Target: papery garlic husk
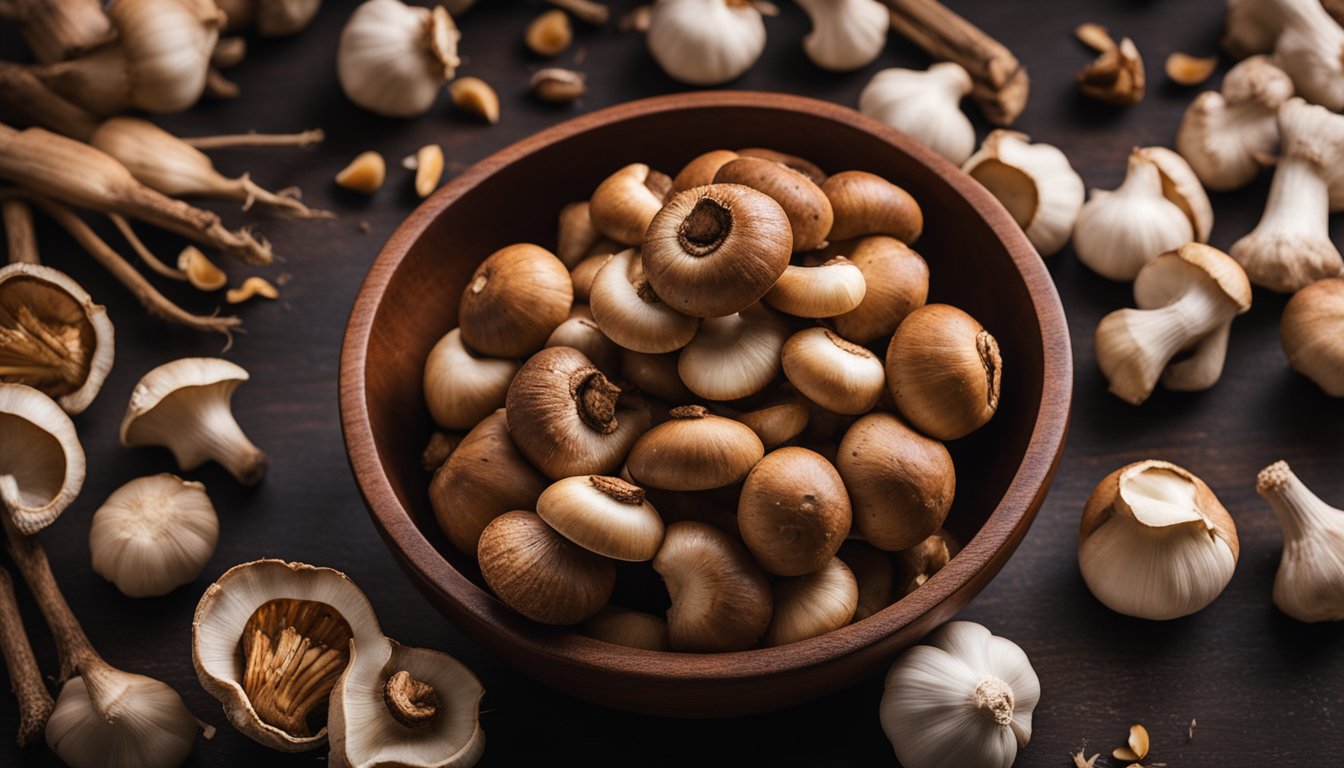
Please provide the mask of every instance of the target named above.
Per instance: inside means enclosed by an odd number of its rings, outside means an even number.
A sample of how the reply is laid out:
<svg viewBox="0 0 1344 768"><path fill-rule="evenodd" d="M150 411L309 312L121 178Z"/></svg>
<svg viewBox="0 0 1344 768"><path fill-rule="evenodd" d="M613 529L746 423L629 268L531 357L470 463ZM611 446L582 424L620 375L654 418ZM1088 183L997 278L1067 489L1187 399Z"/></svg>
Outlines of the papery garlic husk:
<svg viewBox="0 0 1344 768"><path fill-rule="evenodd" d="M907 768L1010 768L1020 748L1026 746L1031 736L1033 711L1040 698L1040 682L1026 655L1016 644L971 621L950 622L899 657L888 672L879 714L884 731L892 743L899 762Z"/></svg>
<svg viewBox="0 0 1344 768"><path fill-rule="evenodd" d="M132 597L160 596L194 580L200 573L215 550L219 532L218 518L202 483L185 481L167 472L130 481L115 491L94 514L89 536L93 570L116 585L123 594Z"/></svg>
<svg viewBox="0 0 1344 768"><path fill-rule="evenodd" d="M757 61L765 46L766 33L761 13L751 0L659 0L653 7L647 32L647 43L650 53L664 71L674 79L687 84L706 86L722 84L739 77Z"/></svg>
<svg viewBox="0 0 1344 768"><path fill-rule="evenodd" d="M331 750L327 764L333 768L398 765L410 768L468 768L478 761L485 750L485 735L480 725L480 702L486 691L476 676L463 664L447 654L427 649L407 647L385 637L381 643L372 641L352 651L350 661L332 693L329 724Z"/></svg>
<svg viewBox="0 0 1344 768"><path fill-rule="evenodd" d="M970 157L975 147L975 130L969 119L960 109L960 101L971 92L973 85L970 75L964 68L954 62L939 62L922 71L897 68L883 70L875 75L859 96L859 109L863 114L900 130L959 166Z"/></svg>
<svg viewBox="0 0 1344 768"><path fill-rule="evenodd" d="M316 749L327 740L327 726L313 730L305 720L310 711L325 712L326 691L332 690L353 651L383 647L385 641L373 609L365 596L347 576L336 570L271 559L242 564L230 569L204 592L193 617L193 662L201 685L222 703L231 724L258 743L286 753ZM301 654L302 662L283 666L262 665L255 680L246 674L247 658L242 651L250 640L244 633L259 612L270 619L256 626L260 636L252 646L254 652L263 652L266 644L298 642L295 652ZM252 691L273 691L281 688L305 690L305 696L267 705L261 713L254 705ZM341 640L327 645L314 638L335 637ZM298 624L291 632L286 617ZM287 729L266 719L285 722Z"/></svg>
<svg viewBox="0 0 1344 768"><path fill-rule="evenodd" d="M885 44L887 30L890 25L890 10L877 0L797 0L799 4L809 16L813 29L803 40L804 51L813 62L823 69L839 72L852 71L868 65L880 54Z"/></svg>
<svg viewBox="0 0 1344 768"><path fill-rule="evenodd" d="M1113 191L1093 190L1091 198L1080 210L1073 233L1073 243L1079 259L1093 271L1112 280L1132 281L1143 265L1165 252L1193 240L1195 233L1190 220L1182 210L1164 196L1161 176L1156 165L1133 152L1128 160L1128 171L1123 183Z"/></svg>
<svg viewBox="0 0 1344 768"><path fill-rule="evenodd" d="M60 759L73 768L175 768L185 762L193 746L200 724L186 707L178 693L162 681L112 668L101 660L79 676L70 678L63 686L46 729L47 744Z"/></svg>
<svg viewBox="0 0 1344 768"><path fill-rule="evenodd" d="M73 423L65 412L45 394L26 385L0 383L0 507L0 514L6 514L19 532L30 535L53 523L77 496L85 479L86 459Z"/></svg>
<svg viewBox="0 0 1344 768"><path fill-rule="evenodd" d="M1183 468L1164 461L1146 460L1117 469L1100 482L1088 500L1080 525L1079 564L1084 580L1094 595L1112 610L1135 617L1160 620L1179 618L1199 611L1216 599L1232 577L1240 550L1234 521L1206 484Z"/></svg>
<svg viewBox="0 0 1344 768"><path fill-rule="evenodd" d="M99 392L112 367L114 359L114 329L104 306L94 303L84 289L65 274L49 267L23 263L0 267L0 381L28 385L53 398L68 414L79 414L88 407Z"/></svg>
<svg viewBox="0 0 1344 768"><path fill-rule="evenodd" d="M460 61L456 50L460 34L452 19L440 5L432 9L409 6L398 0L369 0L357 8L343 29L337 53L337 73L343 91L356 104L375 113L391 117L411 117L422 114L432 106L442 86L453 77Z"/></svg>
<svg viewBox="0 0 1344 768"><path fill-rule="evenodd" d="M1082 180L1062 151L1048 144L1032 144L1026 134L996 129L985 140L978 151L965 162L962 169L988 189L1004 206L1042 256L1054 255L1067 244L1085 197L1085 188Z"/></svg>
<svg viewBox="0 0 1344 768"><path fill-rule="evenodd" d="M1344 621L1344 511L1330 506L1308 489L1284 461L1280 461L1262 470L1258 475L1256 490L1272 507L1283 529L1284 546L1273 589L1273 602L1284 613L1302 622Z"/></svg>

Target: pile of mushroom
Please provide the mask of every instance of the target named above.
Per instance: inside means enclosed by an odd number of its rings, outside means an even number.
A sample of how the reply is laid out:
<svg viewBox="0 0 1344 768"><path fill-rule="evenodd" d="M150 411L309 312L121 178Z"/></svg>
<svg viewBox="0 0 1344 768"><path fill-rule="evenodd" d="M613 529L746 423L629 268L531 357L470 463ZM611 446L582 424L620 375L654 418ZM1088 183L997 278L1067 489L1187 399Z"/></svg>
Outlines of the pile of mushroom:
<svg viewBox="0 0 1344 768"><path fill-rule="evenodd" d="M485 258L466 284L456 320L425 362L424 391L430 414L441 429L425 455L434 476L429 492L439 525L453 546L477 562L483 581L501 601L535 622L571 626L609 643L686 652L732 651L807 640L876 613L928 581L957 551L957 543L942 528L954 500L957 473L944 441L958 440L991 420L999 402L1002 363L995 338L966 312L946 304L927 304L929 268L912 246L923 230L923 211L905 189L863 170L828 175L803 157L754 148L710 151L692 159L673 178L638 162L615 170L586 200L560 211L556 255L536 244L510 244ZM618 589L618 582L650 572L648 562L667 590Z"/></svg>

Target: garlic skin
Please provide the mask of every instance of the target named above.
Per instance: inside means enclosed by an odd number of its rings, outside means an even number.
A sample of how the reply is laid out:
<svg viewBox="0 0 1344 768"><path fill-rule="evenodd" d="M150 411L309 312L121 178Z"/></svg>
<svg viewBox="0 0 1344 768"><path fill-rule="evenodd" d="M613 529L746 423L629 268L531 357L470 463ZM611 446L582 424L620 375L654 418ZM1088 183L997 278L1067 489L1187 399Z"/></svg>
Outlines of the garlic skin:
<svg viewBox="0 0 1344 768"><path fill-rule="evenodd" d="M176 692L166 684L151 678L115 669L103 663L80 676L70 678L63 686L46 729L47 744L60 759L73 768L175 768L185 762L193 746L199 725Z"/></svg>
<svg viewBox="0 0 1344 768"><path fill-rule="evenodd" d="M1293 96L1293 81L1265 56L1254 56L1239 63L1228 72L1223 81L1221 92L1208 91L1200 94L1187 108L1177 133L1175 145L1204 185L1212 190L1227 191L1240 188L1251 182L1263 168L1273 165L1279 142L1277 114L1279 107Z"/></svg>
<svg viewBox="0 0 1344 768"><path fill-rule="evenodd" d="M1284 461L1279 461L1260 471L1255 490L1273 509L1283 529L1284 546L1273 589L1273 602L1284 613L1302 622L1344 621L1344 511L1330 506L1309 490Z"/></svg>
<svg viewBox="0 0 1344 768"><path fill-rule="evenodd" d="M71 418L48 396L33 388L19 384L0 383L0 514L6 515L20 533L31 535L51 524L78 495L86 476L86 458Z"/></svg>
<svg viewBox="0 0 1344 768"><path fill-rule="evenodd" d="M765 47L766 33L761 13L750 0L658 0L651 12L646 40L650 53L667 75L680 82L692 85L707 86L723 84L739 77L757 61Z"/></svg>
<svg viewBox="0 0 1344 768"><path fill-rule="evenodd" d="M829 71L844 72L859 69L873 62L882 51L890 23L890 10L877 0L797 0L809 17L814 28L803 40L804 52L818 66Z"/></svg>
<svg viewBox="0 0 1344 768"><path fill-rule="evenodd" d="M165 473L130 481L115 491L94 514L89 535L93 571L116 585L128 597L151 597L163 595L196 579L215 550L219 532L218 517L201 483L185 481L171 474Z"/></svg>
<svg viewBox="0 0 1344 768"><path fill-rule="evenodd" d="M865 115L900 130L957 165L961 165L971 156L975 146L975 130L970 120L960 109L960 101L971 92L973 85L970 75L964 68L954 62L939 62L924 71L896 68L882 70L875 75L860 94L859 111Z"/></svg>
<svg viewBox="0 0 1344 768"><path fill-rule="evenodd" d="M1067 245L1085 198L1084 183L1063 152L1050 144L1034 143L1023 133L995 129L985 140L978 151L963 163L962 169L986 187L1004 206L1042 256L1053 256Z"/></svg>
<svg viewBox="0 0 1344 768"><path fill-rule="evenodd" d="M1080 261L1102 276L1116 281L1132 281L1147 262L1194 239L1194 230L1190 220L1180 208L1165 197L1159 167L1133 152L1129 158L1127 175L1120 187L1112 191L1092 190L1091 198L1081 209L1074 229L1073 243Z"/></svg>
<svg viewBox="0 0 1344 768"><path fill-rule="evenodd" d="M897 758L905 768L1010 768L1020 748L1026 746L1031 736L1033 711L1040 698L1040 682L1025 653L1013 642L993 635L985 627L971 622L957 621L944 625L921 644L901 654L888 673L879 713L883 729L893 745Z"/></svg>
<svg viewBox="0 0 1344 768"><path fill-rule="evenodd" d="M433 104L442 86L453 77L460 61L456 51L460 34L452 19L442 7L426 8L409 6L398 0L367 0L355 10L342 32L337 52L337 74L343 91L356 104L375 113L390 117L412 117L425 113Z"/></svg>
<svg viewBox="0 0 1344 768"><path fill-rule="evenodd" d="M1164 461L1146 460L1121 467L1102 480L1089 498L1080 523L1079 566L1087 586L1102 603L1118 613L1153 620L1175 619L1198 612L1216 599L1231 579L1239 556L1239 544L1233 520L1206 484L1183 468Z"/></svg>

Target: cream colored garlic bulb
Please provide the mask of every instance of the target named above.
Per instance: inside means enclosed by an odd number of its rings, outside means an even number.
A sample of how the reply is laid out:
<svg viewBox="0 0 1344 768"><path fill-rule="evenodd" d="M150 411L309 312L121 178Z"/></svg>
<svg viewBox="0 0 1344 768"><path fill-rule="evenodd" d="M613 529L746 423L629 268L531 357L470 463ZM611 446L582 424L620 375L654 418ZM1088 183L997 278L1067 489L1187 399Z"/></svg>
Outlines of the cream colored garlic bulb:
<svg viewBox="0 0 1344 768"><path fill-rule="evenodd" d="M1048 144L1032 144L1026 134L996 129L985 140L978 151L965 162L962 169L983 185L1003 204L1042 256L1054 255L1067 244L1085 197L1085 188L1082 180L1062 151Z"/></svg>
<svg viewBox="0 0 1344 768"><path fill-rule="evenodd" d="M185 762L193 746L200 724L186 707L178 693L162 681L112 668L104 663L80 677L72 677L62 687L54 710L46 728L46 743L60 759L73 768L175 768Z"/></svg>
<svg viewBox="0 0 1344 768"><path fill-rule="evenodd" d="M1186 213L1177 205L1164 196L1162 176L1156 164L1133 152L1129 157L1127 174L1122 185L1113 191L1093 190L1089 201L1083 205L1074 228L1073 243L1079 259L1093 271L1112 280L1132 281L1144 265L1159 255L1195 239L1194 227Z"/></svg>
<svg viewBox="0 0 1344 768"><path fill-rule="evenodd" d="M739 77L757 61L765 47L766 33L761 13L752 0L658 0L650 15L646 41L650 52L664 72L674 79L687 84L705 86L722 84Z"/></svg>
<svg viewBox="0 0 1344 768"><path fill-rule="evenodd" d="M1306 487L1285 462L1279 461L1258 473L1256 490L1272 507L1283 529L1284 537L1283 550L1273 589L1273 602L1280 610L1299 621L1312 622L1344 620L1344 510L1331 507Z"/></svg>
<svg viewBox="0 0 1344 768"><path fill-rule="evenodd" d="M407 5L399 0L368 0L355 10L342 32L337 53L337 72L342 89L350 99L363 108L389 117L411 117L422 114L432 106L442 86L453 77L458 63L457 46L460 34L452 19L440 5L432 9Z"/></svg>
<svg viewBox="0 0 1344 768"><path fill-rule="evenodd" d="M1020 748L1026 746L1031 736L1033 711L1040 698L1040 682L1025 653L1014 642L992 635L987 628L973 622L959 621L948 623L898 658L888 673L879 718L901 764L907 768L1010 768Z"/></svg>
<svg viewBox="0 0 1344 768"><path fill-rule="evenodd" d="M198 576L215 550L219 531L218 518L202 484L183 480L171 474L165 473L130 481L114 492L94 514L89 536L93 570L115 584L122 593L131 597L159 596L193 580Z"/></svg>
<svg viewBox="0 0 1344 768"><path fill-rule="evenodd" d="M975 144L975 130L969 119L960 109L960 101L972 91L972 80L965 69L953 62L941 62L931 66L925 71L896 68L882 70L875 75L859 96L859 110L865 115L898 129L958 165L964 163L972 154Z"/></svg>
<svg viewBox="0 0 1344 768"><path fill-rule="evenodd" d="M890 25L890 11L879 0L797 0L812 21L812 30L803 40L804 51L813 62L823 69L840 72L856 70L868 65L880 54L885 44L887 31Z"/></svg>
<svg viewBox="0 0 1344 768"><path fill-rule="evenodd" d="M1199 611L1215 600L1232 578L1240 550L1234 521L1206 484L1183 468L1164 461L1146 460L1124 466L1102 479L1088 500L1080 524L1079 565L1084 579L1094 596L1114 611L1135 617L1159 620L1179 618Z"/></svg>

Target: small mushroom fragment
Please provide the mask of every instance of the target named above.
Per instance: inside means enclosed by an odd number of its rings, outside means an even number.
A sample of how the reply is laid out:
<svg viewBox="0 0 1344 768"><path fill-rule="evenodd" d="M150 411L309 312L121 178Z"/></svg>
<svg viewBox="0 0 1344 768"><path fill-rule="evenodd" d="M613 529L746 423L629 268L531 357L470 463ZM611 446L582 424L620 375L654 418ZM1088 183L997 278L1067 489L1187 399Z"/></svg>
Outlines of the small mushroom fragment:
<svg viewBox="0 0 1344 768"><path fill-rule="evenodd" d="M331 569L265 558L232 567L205 591L197 606L192 623L193 662L201 685L222 704L230 724L258 743L284 753L314 750L327 741L328 724L318 725L320 714L327 712L327 700L354 650L374 649L384 639L375 614L365 595L344 573Z"/></svg>
<svg viewBox="0 0 1344 768"><path fill-rule="evenodd" d="M670 650L667 621L662 617L609 604L582 624L581 632L592 638L617 645L645 650L662 651Z"/></svg>
<svg viewBox="0 0 1344 768"><path fill-rule="evenodd" d="M712 414L703 406L682 406L670 410L671 419L645 432L630 450L625 467L635 482L666 490L687 491L704 490L726 486L743 479L764 454L762 443L752 430L739 422Z"/></svg>
<svg viewBox="0 0 1344 768"><path fill-rule="evenodd" d="M79 414L95 399L112 367L114 358L114 329L104 307L93 303L91 297L73 280L57 270L36 264L16 263L0 268L0 381L28 385L53 398L69 414Z"/></svg>
<svg viewBox="0 0 1344 768"><path fill-rule="evenodd" d="M764 158L739 156L720 167L714 177L713 185L732 184L745 186L763 193L777 202L786 215L792 236L792 248L794 252L808 251L820 247L826 240L833 223L832 203L822 189L805 175L781 163ZM694 243L706 242L693 232L687 232L687 237ZM721 235L714 231L710 233L709 238L731 237L731 230ZM713 229L718 229L723 225L719 222Z"/></svg>
<svg viewBox="0 0 1344 768"><path fill-rule="evenodd" d="M836 556L849 567L857 582L858 600L852 622L858 622L883 610L902 596L896 585L897 576L890 555L861 540L850 539L843 544Z"/></svg>
<svg viewBox="0 0 1344 768"><path fill-rule="evenodd" d="M784 320L757 303L734 315L706 318L693 340L681 350L678 360L678 370L681 380L694 394L707 399L725 401L740 399L759 393L769 386L781 370L781 353L788 335L788 327Z"/></svg>
<svg viewBox="0 0 1344 768"><path fill-rule="evenodd" d="M3 505L3 513L20 533L30 536L55 521L79 493L85 479L86 459L72 420L51 398L36 389L20 384L0 383L0 501Z"/></svg>
<svg viewBox="0 0 1344 768"><path fill-rule="evenodd" d="M671 186L671 178L641 163L635 163L623 167L599 184L590 199L589 214L593 224L603 235L625 245L639 246L645 241L645 234L654 218L662 208Z"/></svg>
<svg viewBox="0 0 1344 768"><path fill-rule="evenodd" d="M533 244L519 243L496 250L478 266L463 292L458 316L462 342L476 353L502 358L524 357L541 349L554 329L568 318L574 297L572 278L562 262L547 250Z"/></svg>
<svg viewBox="0 0 1344 768"><path fill-rule="evenodd" d="M758 641L771 623L772 595L770 583L745 549L726 533L705 523L682 521L668 525L663 544L653 562L653 567L664 579L672 603L667 614L670 647L678 651L720 652L746 650Z"/></svg>
<svg viewBox="0 0 1344 768"><path fill-rule="evenodd" d="M796 398L792 398L737 415L736 420L744 424L757 434L766 450L772 450L802 435L808 425L810 413L807 405Z"/></svg>
<svg viewBox="0 0 1344 768"><path fill-rule="evenodd" d="M937 62L924 71L899 68L884 69L875 74L859 95L859 110L865 115L896 128L956 164L963 164L975 149L975 128L960 107L961 100L972 92L973 82L967 70L955 62Z"/></svg>
<svg viewBox="0 0 1344 768"><path fill-rule="evenodd" d="M858 585L854 575L846 565L833 556L820 570L808 574L782 579L773 585L774 606L770 625L763 640L765 646L780 646L819 636L848 625L857 610L858 602Z"/></svg>
<svg viewBox="0 0 1344 768"><path fill-rule="evenodd" d="M700 317L728 316L753 304L767 292L785 270L797 243L792 240L789 215L771 196L745 185L716 183L677 193L652 219L642 250L642 260L649 282L662 299L678 311ZM782 169L779 173L794 173L770 161L752 159ZM812 183L795 173L802 182Z"/></svg>
<svg viewBox="0 0 1344 768"><path fill-rule="evenodd" d="M1120 106L1136 104L1141 101L1145 90L1145 77L1143 63L1136 46L1130 38L1125 37L1117 44L1105 29L1095 24L1084 24L1076 30L1077 37L1100 54L1096 60L1078 72L1076 77L1080 91L1086 96L1103 102Z"/></svg>
<svg viewBox="0 0 1344 768"><path fill-rule="evenodd" d="M1344 511L1330 506L1307 487L1284 461L1279 461L1262 470L1257 477L1256 491L1273 509L1283 530L1284 545L1273 588L1273 602L1284 613L1302 622L1344 621Z"/></svg>
<svg viewBox="0 0 1344 768"><path fill-rule="evenodd" d="M827 318L853 311L862 301L866 292L866 283L862 270L843 256L837 256L815 267L789 265L762 299L765 303L786 314L806 318Z"/></svg>
<svg viewBox="0 0 1344 768"><path fill-rule="evenodd" d="M1085 188L1082 180L1062 151L1051 145L1040 143L1032 144L1026 134L996 129L986 138L978 152L965 161L963 170L985 186L1004 206L1042 256L1053 256L1067 244L1085 199Z"/></svg>
<svg viewBox="0 0 1344 768"><path fill-rule="evenodd" d="M1133 280L1144 265L1162 253L1176 248L1195 239L1193 219L1165 194L1162 172L1154 162L1136 151L1129 155L1126 178L1114 191L1092 190L1090 200L1082 207L1075 225L1073 241L1079 260L1095 272L1112 280Z"/></svg>
<svg viewBox="0 0 1344 768"><path fill-rule="evenodd" d="M1274 164L1279 142L1278 110L1293 94L1292 80L1265 56L1254 56L1237 64L1224 76L1221 92L1208 91L1198 95L1186 110L1176 137L1176 148L1189 163L1203 184L1210 189L1223 191L1237 189L1251 182L1263 168Z"/></svg>
<svg viewBox="0 0 1344 768"><path fill-rule="evenodd" d="M923 229L923 213L917 202L902 188L877 175L862 171L847 171L829 176L821 187L834 209L834 223L829 231L829 238L834 241L845 240L870 235L889 235L908 244L918 239Z"/></svg>
<svg viewBox="0 0 1344 768"><path fill-rule="evenodd" d="M547 484L546 478L529 464L510 439L504 409L499 409L484 419L471 430L436 472L430 486L429 496L440 529L460 552L474 557L482 530L496 517L516 509L532 509Z"/></svg>
<svg viewBox="0 0 1344 768"><path fill-rule="evenodd" d="M773 451L758 462L747 476L737 508L740 533L748 549L767 572L783 576L797 576L814 572L825 567L839 549L850 529L851 516L850 501L840 476L831 463L815 452L800 447L786 447Z"/></svg>
<svg viewBox="0 0 1344 768"><path fill-rule="evenodd" d="M1284 309L1281 320L1280 331L1281 344L1290 366L1310 379L1331 397L1344 397L1344 278L1332 278L1315 282L1297 292Z"/></svg>
<svg viewBox="0 0 1344 768"><path fill-rule="evenodd" d="M868 344L879 339L889 338L908 314L925 303L929 285L929 269L923 258L906 244L893 237L878 235L832 245L832 250L842 251L864 276L865 294L858 307L846 313L829 318L825 323L847 340L860 344Z"/></svg>
<svg viewBox="0 0 1344 768"><path fill-rule="evenodd" d="M960 551L960 546L950 533L942 528L913 547L895 553L896 569L895 587L898 598L911 594L946 565Z"/></svg>
<svg viewBox="0 0 1344 768"><path fill-rule="evenodd" d="M859 415L870 411L882 396L886 383L883 361L866 348L848 341L828 329L818 327L802 330L790 337L783 347L781 361L785 376L801 394L827 410L846 415Z"/></svg>
<svg viewBox="0 0 1344 768"><path fill-rule="evenodd" d="M580 72L554 67L541 69L534 73L530 81L531 91L536 98L544 102L559 104L567 104L582 98L586 91L586 77Z"/></svg>
<svg viewBox="0 0 1344 768"><path fill-rule="evenodd" d="M1182 86L1194 86L1202 84L1210 78L1217 67L1218 61L1218 56L1198 57L1178 51L1170 53L1165 62L1164 68L1168 78L1173 82Z"/></svg>
<svg viewBox="0 0 1344 768"><path fill-rule="evenodd" d="M218 462L243 485L256 485L265 476L268 459L246 436L232 414L230 406L233 393L250 376L243 368L226 360L210 358L183 358L157 367L144 375L134 389L120 428L120 440L123 446L132 447L158 445L172 450L180 470L189 471L210 460Z"/></svg>
<svg viewBox="0 0 1344 768"><path fill-rule="evenodd" d="M610 381L580 351L565 347L551 347L538 352L515 375L506 399L506 412L510 433L520 452L546 476L556 479L578 475L611 473L618 468L637 439L648 429L650 421L648 406L639 398L623 397L621 389Z"/></svg>
<svg viewBox="0 0 1344 768"><path fill-rule="evenodd" d="M620 346L633 351L654 354L672 352L687 345L696 334L699 324L697 318L681 313L663 301L650 282L638 249L628 248L610 257L595 275L589 290L589 299L594 320L605 335Z"/></svg>
<svg viewBox="0 0 1344 768"><path fill-rule="evenodd" d="M351 650L349 662L331 694L329 766L336 768L395 764L409 768L469 768L479 760L485 749L485 736L480 724L480 702L486 692L478 679L466 666L448 654L427 649L406 647L386 637L380 642L374 640Z"/></svg>
<svg viewBox="0 0 1344 768"><path fill-rule="evenodd" d="M504 405L510 383L522 364L513 359L486 358L474 354L462 343L461 328L456 328L444 335L431 350L426 362L423 379L426 403L435 422L444 429L470 429L498 408Z"/></svg>
<svg viewBox="0 0 1344 768"><path fill-rule="evenodd" d="M482 575L487 584L500 600L526 617L543 624L560 625L576 624L592 616L607 603L615 586L616 574L614 561L593 553L566 539L533 513L525 511L512 511L496 518L482 531L477 555Z"/></svg>
<svg viewBox="0 0 1344 768"><path fill-rule="evenodd" d="M915 546L940 528L952 504L956 485L956 471L950 455L942 444L917 433L895 416L885 413L871 413L856 421L844 434L837 455L836 466L851 496L854 526L871 545L886 551L898 551Z"/></svg>
<svg viewBox="0 0 1344 768"><path fill-rule="evenodd" d="M997 340L972 317L960 309L944 304L932 304L917 309L902 321L888 347L885 360L888 388L900 413L922 432L940 440L958 439L980 428L992 418L999 404L1002 363Z"/></svg>
<svg viewBox="0 0 1344 768"><path fill-rule="evenodd" d="M1144 267L1134 282L1135 301L1139 309L1120 309L1104 317L1096 330L1096 354L1099 367L1110 383L1110 392L1136 406L1146 400L1160 379L1166 387L1180 391L1195 391L1210 388L1220 377L1226 353L1229 327L1234 317L1249 310L1252 292L1246 275L1230 257L1205 244L1189 243L1154 260ZM1170 361L1183 350L1193 351L1190 358L1169 366Z"/></svg>
<svg viewBox="0 0 1344 768"><path fill-rule="evenodd" d="M537 515L565 538L589 551L615 560L638 562L652 560L663 540L664 525L657 511L645 498L644 490L619 478L595 475L567 477L549 486L536 501Z"/></svg>
<svg viewBox="0 0 1344 768"><path fill-rule="evenodd" d="M218 518L202 483L186 481L167 473L131 480L115 491L94 514L88 538L93 570L130 597L151 597L164 595L198 577L215 550L219 531Z"/></svg>

